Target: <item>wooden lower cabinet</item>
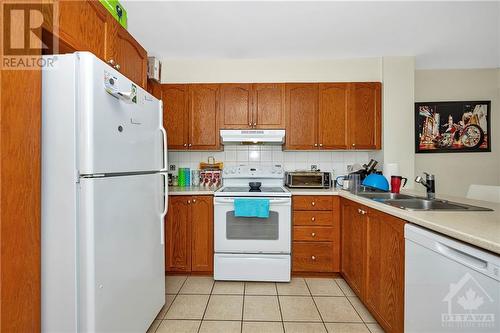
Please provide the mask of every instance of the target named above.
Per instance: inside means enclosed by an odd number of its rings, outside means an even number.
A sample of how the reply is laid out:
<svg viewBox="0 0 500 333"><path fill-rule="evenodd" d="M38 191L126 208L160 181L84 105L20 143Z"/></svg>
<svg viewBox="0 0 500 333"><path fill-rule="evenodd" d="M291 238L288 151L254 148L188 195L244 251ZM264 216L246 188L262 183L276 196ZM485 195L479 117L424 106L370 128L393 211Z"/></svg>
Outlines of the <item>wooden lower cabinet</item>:
<svg viewBox="0 0 500 333"><path fill-rule="evenodd" d="M405 221L378 211L370 210L368 216L366 244L367 265L366 268L366 285L365 302L368 307L373 313L387 332L403 332L404 328L404 262L405 252L404 229Z"/></svg>
<svg viewBox="0 0 500 333"><path fill-rule="evenodd" d="M341 272L344 278L377 320L387 333L402 333L404 329L404 231L405 221L392 216L348 200L342 199L342 232L342 249Z"/></svg>
<svg viewBox="0 0 500 333"><path fill-rule="evenodd" d="M169 199L169 208L166 220L165 248L166 272L194 272L211 273L213 270L213 196L171 196Z"/></svg>
<svg viewBox="0 0 500 333"><path fill-rule="evenodd" d="M295 273L303 274L314 273L331 273L339 271L339 261L340 239L338 198L331 196L293 196L292 200L293 204L293 217L292 270Z"/></svg>

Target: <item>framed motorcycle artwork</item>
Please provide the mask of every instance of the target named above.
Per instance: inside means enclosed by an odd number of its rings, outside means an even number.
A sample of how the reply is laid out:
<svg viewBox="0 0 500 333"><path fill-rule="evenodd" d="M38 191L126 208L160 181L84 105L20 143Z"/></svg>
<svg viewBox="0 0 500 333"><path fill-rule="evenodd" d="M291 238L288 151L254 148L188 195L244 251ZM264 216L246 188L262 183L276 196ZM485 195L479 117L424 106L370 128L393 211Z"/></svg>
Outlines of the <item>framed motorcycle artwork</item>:
<svg viewBox="0 0 500 333"><path fill-rule="evenodd" d="M415 103L415 153L439 153L462 152L491 152L491 136L490 119L491 101L453 101L449 102L423 102Z"/></svg>

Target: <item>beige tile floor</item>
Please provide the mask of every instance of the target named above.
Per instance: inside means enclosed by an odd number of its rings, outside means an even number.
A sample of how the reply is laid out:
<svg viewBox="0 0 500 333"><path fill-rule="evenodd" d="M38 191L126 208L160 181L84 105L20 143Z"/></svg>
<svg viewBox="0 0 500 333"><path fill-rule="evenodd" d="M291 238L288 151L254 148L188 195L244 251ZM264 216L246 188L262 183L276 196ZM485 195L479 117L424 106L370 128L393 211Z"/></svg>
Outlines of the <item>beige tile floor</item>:
<svg viewBox="0 0 500 333"><path fill-rule="evenodd" d="M181 276L166 276L166 303L147 333L253 333L303 333L384 333L382 329L343 279L323 278L293 278L290 283L231 282L214 281L211 277Z"/></svg>

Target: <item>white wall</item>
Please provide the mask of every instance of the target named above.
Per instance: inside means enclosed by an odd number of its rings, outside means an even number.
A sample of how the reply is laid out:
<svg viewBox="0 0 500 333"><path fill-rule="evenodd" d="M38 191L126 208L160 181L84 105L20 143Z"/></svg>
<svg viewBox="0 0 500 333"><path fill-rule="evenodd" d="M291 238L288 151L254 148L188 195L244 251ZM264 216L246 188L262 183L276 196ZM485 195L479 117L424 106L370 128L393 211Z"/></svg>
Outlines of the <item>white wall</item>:
<svg viewBox="0 0 500 333"><path fill-rule="evenodd" d="M418 175L424 171L436 174L437 180L437 193L464 196L470 184L477 184L500 185L500 69L472 69L468 70L417 70L415 76L415 97L417 102L440 101L491 100L491 117L492 153L458 153L436 154L416 154L415 161L415 170Z"/></svg>
<svg viewBox="0 0 500 333"><path fill-rule="evenodd" d="M322 60L248 60L212 59L208 60L196 59L185 60L179 59L162 59L162 83L205 83L258 82L325 82L334 81L338 82L359 81L380 81L382 58L358 58L360 59Z"/></svg>
<svg viewBox="0 0 500 333"><path fill-rule="evenodd" d="M249 156L259 154L259 163L276 163L283 164L287 170L309 168L311 164L317 164L324 170L334 170L336 174L345 174L347 165L355 163L366 163L371 156L382 160L399 163L402 176L413 177L414 171L412 133L408 133L413 127L413 117L414 57L378 57L352 59L280 60L178 59L162 59L162 83L205 83L214 82L218 83L235 82L336 82L379 81L383 82L383 150L379 152L273 152L271 162L265 147L256 147L245 152L246 147L240 147L237 155L242 158L234 160L232 152L219 153L211 153L226 163L239 163L249 161ZM170 160L177 165L195 167L202 156L203 161L210 153L169 153Z"/></svg>

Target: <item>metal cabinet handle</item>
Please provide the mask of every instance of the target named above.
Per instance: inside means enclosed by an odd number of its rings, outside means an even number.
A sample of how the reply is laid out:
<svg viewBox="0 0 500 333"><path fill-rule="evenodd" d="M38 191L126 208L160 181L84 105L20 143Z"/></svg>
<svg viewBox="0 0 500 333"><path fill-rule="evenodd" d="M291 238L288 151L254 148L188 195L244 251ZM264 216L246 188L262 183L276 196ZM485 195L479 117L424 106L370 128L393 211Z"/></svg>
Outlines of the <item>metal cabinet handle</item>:
<svg viewBox="0 0 500 333"><path fill-rule="evenodd" d="M114 66L115 69L119 71L121 67L119 66L121 65L117 64Z"/></svg>
<svg viewBox="0 0 500 333"><path fill-rule="evenodd" d="M191 143L187 145L190 147L193 145Z"/></svg>
<svg viewBox="0 0 500 333"><path fill-rule="evenodd" d="M312 221L314 222L316 220L315 217L312 217L311 220Z"/></svg>
<svg viewBox="0 0 500 333"><path fill-rule="evenodd" d="M252 122L250 122L249 121L248 126L252 127Z"/></svg>
<svg viewBox="0 0 500 333"><path fill-rule="evenodd" d="M195 203L196 203L196 199L193 199L192 202Z"/></svg>
<svg viewBox="0 0 500 333"><path fill-rule="evenodd" d="M113 66L115 65L115 63L114 59L109 59L107 63Z"/></svg>
<svg viewBox="0 0 500 333"><path fill-rule="evenodd" d="M355 143L353 143L352 145L354 148L355 144Z"/></svg>
<svg viewBox="0 0 500 333"><path fill-rule="evenodd" d="M185 147L187 147L187 144L182 145Z"/></svg>
<svg viewBox="0 0 500 333"><path fill-rule="evenodd" d="M366 214L366 211L358 208L358 213L364 215Z"/></svg>
<svg viewBox="0 0 500 333"><path fill-rule="evenodd" d="M320 142L319 147L322 147L324 145L321 143Z"/></svg>
<svg viewBox="0 0 500 333"><path fill-rule="evenodd" d="M312 260L316 260L316 258L314 255L312 256L311 257Z"/></svg>
<svg viewBox="0 0 500 333"><path fill-rule="evenodd" d="M187 203L190 204L191 204L191 200L188 200Z"/></svg>
<svg viewBox="0 0 500 333"><path fill-rule="evenodd" d="M313 207L314 205L315 207L315 202L314 201L311 203Z"/></svg>
<svg viewBox="0 0 500 333"><path fill-rule="evenodd" d="M313 231L311 234L312 237L315 237L316 235Z"/></svg>
<svg viewBox="0 0 500 333"><path fill-rule="evenodd" d="M257 124L255 121L253 124L254 128Z"/></svg>
<svg viewBox="0 0 500 333"><path fill-rule="evenodd" d="M316 143L315 142L314 147L317 147L319 145Z"/></svg>

